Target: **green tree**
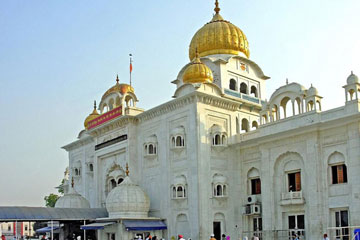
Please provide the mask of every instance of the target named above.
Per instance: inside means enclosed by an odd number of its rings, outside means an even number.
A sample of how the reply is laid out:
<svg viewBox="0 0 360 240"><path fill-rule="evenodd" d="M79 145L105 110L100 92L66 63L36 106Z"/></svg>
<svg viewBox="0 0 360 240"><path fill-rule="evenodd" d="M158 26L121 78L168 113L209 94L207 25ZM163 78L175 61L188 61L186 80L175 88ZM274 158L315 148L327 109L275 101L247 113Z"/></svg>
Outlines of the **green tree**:
<svg viewBox="0 0 360 240"><path fill-rule="evenodd" d="M58 199L61 196L59 196L55 194L51 193L50 195L44 197L46 207L55 207L55 204Z"/></svg>

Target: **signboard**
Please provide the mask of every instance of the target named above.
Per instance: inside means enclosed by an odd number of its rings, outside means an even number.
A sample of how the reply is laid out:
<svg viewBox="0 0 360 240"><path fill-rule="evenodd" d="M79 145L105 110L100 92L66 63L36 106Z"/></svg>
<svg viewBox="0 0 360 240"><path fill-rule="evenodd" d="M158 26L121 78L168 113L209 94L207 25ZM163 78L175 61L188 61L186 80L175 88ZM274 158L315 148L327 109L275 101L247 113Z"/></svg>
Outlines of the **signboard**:
<svg viewBox="0 0 360 240"><path fill-rule="evenodd" d="M122 115L122 106L120 106L118 107L113 109L88 122L88 130L96 127L100 125L117 117Z"/></svg>

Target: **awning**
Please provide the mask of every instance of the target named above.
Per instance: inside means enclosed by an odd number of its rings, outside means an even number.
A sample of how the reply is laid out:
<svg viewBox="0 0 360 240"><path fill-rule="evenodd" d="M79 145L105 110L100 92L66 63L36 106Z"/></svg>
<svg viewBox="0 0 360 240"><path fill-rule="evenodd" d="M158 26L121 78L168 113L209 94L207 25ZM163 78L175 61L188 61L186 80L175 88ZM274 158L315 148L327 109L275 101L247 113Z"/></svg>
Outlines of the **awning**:
<svg viewBox="0 0 360 240"><path fill-rule="evenodd" d="M36 233L42 233L51 232L52 228L50 227L46 227L38 229L37 228ZM54 231L58 229L60 228L56 226L56 228L54 225L53 229Z"/></svg>
<svg viewBox="0 0 360 240"><path fill-rule="evenodd" d="M87 220L94 220L98 218L104 218L109 216L105 208L59 208L37 207L0 207L0 222L21 221L46 221L55 220L64 221Z"/></svg>
<svg viewBox="0 0 360 240"><path fill-rule="evenodd" d="M94 223L86 225L83 225L79 228L82 230L93 230L104 229L105 226L111 225L115 223L116 222L103 222L99 223Z"/></svg>
<svg viewBox="0 0 360 240"><path fill-rule="evenodd" d="M123 224L125 225L126 230L134 231L139 230L160 230L167 229L167 227L165 223L160 220L123 220Z"/></svg>

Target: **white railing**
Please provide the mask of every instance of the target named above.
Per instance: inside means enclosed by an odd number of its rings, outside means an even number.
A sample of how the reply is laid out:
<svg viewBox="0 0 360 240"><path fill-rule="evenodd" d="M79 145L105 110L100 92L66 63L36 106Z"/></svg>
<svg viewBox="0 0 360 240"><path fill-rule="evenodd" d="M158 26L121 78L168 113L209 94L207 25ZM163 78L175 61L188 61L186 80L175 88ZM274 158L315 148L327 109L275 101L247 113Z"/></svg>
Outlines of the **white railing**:
<svg viewBox="0 0 360 240"><path fill-rule="evenodd" d="M354 231L356 229L360 229L360 226L346 226L344 227L332 227L328 228L329 230L328 236L330 240L356 240L360 239L360 238L359 234L355 234Z"/></svg>
<svg viewBox="0 0 360 240"><path fill-rule="evenodd" d="M252 240L254 236L258 236L260 240L270 240L274 239L279 240L291 240L295 239L295 236L297 236L299 240L306 240L305 234L305 230L303 229L289 229L285 230L274 230L254 231L245 231L240 234L239 239L243 239L247 237L248 240Z"/></svg>
<svg viewBox="0 0 360 240"><path fill-rule="evenodd" d="M281 194L281 200L287 200L298 199L302 199L303 197L302 191L297 191L295 192L286 192Z"/></svg>

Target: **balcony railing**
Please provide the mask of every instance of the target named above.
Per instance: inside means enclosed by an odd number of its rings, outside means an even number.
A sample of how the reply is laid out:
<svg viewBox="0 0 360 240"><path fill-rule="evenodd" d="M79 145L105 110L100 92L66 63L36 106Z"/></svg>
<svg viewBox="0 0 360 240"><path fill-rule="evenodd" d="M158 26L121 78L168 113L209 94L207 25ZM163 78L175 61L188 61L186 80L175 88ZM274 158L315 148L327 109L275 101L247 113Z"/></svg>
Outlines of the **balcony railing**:
<svg viewBox="0 0 360 240"><path fill-rule="evenodd" d="M274 239L279 240L293 240L297 236L299 240L306 240L305 230L303 229L289 229L285 230L273 230L253 231L246 231L242 232L240 240L246 237L250 240L254 237L252 236L258 236L260 240Z"/></svg>
<svg viewBox="0 0 360 240"><path fill-rule="evenodd" d="M281 193L281 205L299 204L304 204L305 202L302 191L298 191L294 192L289 192Z"/></svg>

